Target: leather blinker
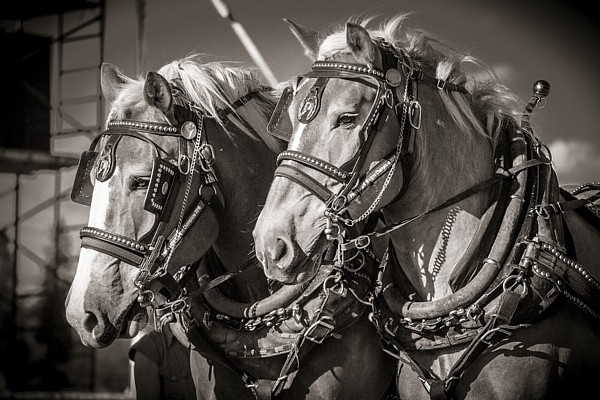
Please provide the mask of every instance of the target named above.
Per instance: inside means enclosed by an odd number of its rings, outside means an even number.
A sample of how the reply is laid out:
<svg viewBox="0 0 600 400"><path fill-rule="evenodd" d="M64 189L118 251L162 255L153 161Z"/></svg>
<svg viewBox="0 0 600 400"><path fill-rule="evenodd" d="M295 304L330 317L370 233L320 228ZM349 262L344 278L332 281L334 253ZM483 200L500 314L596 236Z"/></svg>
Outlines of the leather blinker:
<svg viewBox="0 0 600 400"><path fill-rule="evenodd" d="M144 209L155 214L160 214L163 210L168 199L177 174L177 166L165 160L158 158L156 158L153 165L153 170L151 175L150 182L144 205Z"/></svg>

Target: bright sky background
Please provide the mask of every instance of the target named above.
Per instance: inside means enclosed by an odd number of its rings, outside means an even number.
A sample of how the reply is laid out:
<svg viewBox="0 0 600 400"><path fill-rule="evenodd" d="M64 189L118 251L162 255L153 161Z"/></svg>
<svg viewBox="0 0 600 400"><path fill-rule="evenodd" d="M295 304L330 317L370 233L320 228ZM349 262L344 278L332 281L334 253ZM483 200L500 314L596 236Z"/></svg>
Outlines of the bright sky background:
<svg viewBox="0 0 600 400"><path fill-rule="evenodd" d="M423 29L435 36L469 52L493 68L505 83L524 100L530 99L532 84L539 79L546 79L553 85L547 108L536 112L533 118L534 131L551 147L560 182L564 184L600 180L600 138L596 124L600 101L600 78L597 72L600 56L597 49L600 29L589 5L584 9L576 8L578 1L452 0L228 0L234 18L243 24L278 79L285 80L310 69L310 62L281 18L288 18L316 30L326 30L333 25L343 24L349 18L359 16L389 17L409 11L414 13L408 21L408 26ZM248 65L254 64L226 20L222 19L208 0L147 0L145 26L146 68L154 71L170 61L194 52L206 54L206 60L238 61ZM113 63L129 75L135 74L137 21L135 0L106 0L106 21L104 61ZM30 248L42 258L49 253L52 209L23 224L21 240L30 239ZM36 175L22 178L22 210L26 211L53 193L52 173L41 172ZM87 208L64 201L62 214L69 224L85 224ZM58 151L81 152L88 142L69 139L54 144ZM97 83L83 81L65 88L73 96L90 94ZM0 227L13 220L11 201L6 200L1 203ZM74 52L81 63L89 62L98 50L82 48ZM74 229L71 252L78 254L78 234ZM73 171L64 174L62 188L72 184ZM10 176L2 175L0 181L3 189L13 184ZM31 266L28 275L40 277L39 270Z"/></svg>
<svg viewBox="0 0 600 400"><path fill-rule="evenodd" d="M597 49L600 29L589 9L577 8L578 1L534 0L525 1L461 0L336 0L332 1L318 0L229 0L229 5L236 20L243 24L278 79L285 80L309 69L311 64L281 18L288 18L316 30L326 30L334 24L343 24L348 18L360 15L387 17L410 11L414 13L408 21L408 26L423 29L437 37L468 51L493 68L508 86L526 101L530 98L532 85L538 78L551 82L552 88L547 109L537 111L533 118L535 132L551 147L561 183L583 182L600 179L600 136L595 124L600 102L600 79L597 72L600 56ZM200 52L221 60L236 60L252 65L251 60L227 22L219 16L209 0L146 0L146 39L147 69L157 69L164 64L192 52ZM107 0L106 61L114 63L131 75L135 70L136 13L134 0Z"/></svg>

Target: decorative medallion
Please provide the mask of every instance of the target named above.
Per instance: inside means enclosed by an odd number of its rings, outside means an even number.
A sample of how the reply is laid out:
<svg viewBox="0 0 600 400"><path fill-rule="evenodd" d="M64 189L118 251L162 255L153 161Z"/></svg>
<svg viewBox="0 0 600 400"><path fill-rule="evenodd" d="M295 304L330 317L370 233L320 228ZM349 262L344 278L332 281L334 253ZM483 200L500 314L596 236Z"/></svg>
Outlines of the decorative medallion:
<svg viewBox="0 0 600 400"><path fill-rule="evenodd" d="M195 123L191 121L187 121L182 124L181 128L181 132L183 137L189 140L191 140L195 138L197 134L197 128Z"/></svg>
<svg viewBox="0 0 600 400"><path fill-rule="evenodd" d="M317 114L319 110L320 106L320 86L314 86L306 97L301 104L300 109L298 116L298 120L302 123L307 123L313 120Z"/></svg>
<svg viewBox="0 0 600 400"><path fill-rule="evenodd" d="M402 80L401 72L394 68L391 68L386 71L385 75L385 79L388 85L395 87L399 86Z"/></svg>
<svg viewBox="0 0 600 400"><path fill-rule="evenodd" d="M104 148L98 158L96 166L96 179L101 182L105 181L109 178L112 173L113 169L113 160L112 147L113 143L109 141Z"/></svg>

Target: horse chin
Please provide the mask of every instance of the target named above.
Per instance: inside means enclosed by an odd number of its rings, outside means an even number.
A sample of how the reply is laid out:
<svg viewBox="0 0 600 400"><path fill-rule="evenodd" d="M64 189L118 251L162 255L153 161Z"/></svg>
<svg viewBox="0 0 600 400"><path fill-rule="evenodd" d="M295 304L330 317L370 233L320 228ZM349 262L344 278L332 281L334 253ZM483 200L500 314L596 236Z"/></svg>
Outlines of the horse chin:
<svg viewBox="0 0 600 400"><path fill-rule="evenodd" d="M148 317L146 310L140 307L137 302L133 302L132 304L125 312L114 324L107 321L102 325L96 326L91 333L91 337L82 338L82 342L88 346L95 348L105 348L111 345L116 339L130 339L137 335L137 333L147 325Z"/></svg>
<svg viewBox="0 0 600 400"><path fill-rule="evenodd" d="M143 308L136 301L132 306L127 313L121 325L120 333L117 339L130 339L134 337L138 334L140 330L144 329L148 323L148 312Z"/></svg>
<svg viewBox="0 0 600 400"><path fill-rule="evenodd" d="M329 243L323 235L317 241L313 247L308 256L299 261L293 266L284 271L277 268L275 268L267 274L268 278L282 283L288 285L292 285L299 284L310 281L317 273L328 248Z"/></svg>

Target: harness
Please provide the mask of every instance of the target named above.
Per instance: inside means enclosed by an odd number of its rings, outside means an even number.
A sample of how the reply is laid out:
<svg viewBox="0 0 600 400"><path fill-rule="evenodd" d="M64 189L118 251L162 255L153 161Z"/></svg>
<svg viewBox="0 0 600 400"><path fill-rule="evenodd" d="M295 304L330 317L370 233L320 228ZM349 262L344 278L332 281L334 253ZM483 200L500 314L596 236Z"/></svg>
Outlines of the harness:
<svg viewBox="0 0 600 400"><path fill-rule="evenodd" d="M170 258L185 234L202 213L209 209L217 216L224 205L214 168L214 150L208 142L205 126L205 116L193 108L183 92L173 85L175 119L180 122L177 127L167 123L146 122L130 120L117 120L109 121L105 130L93 140L88 151L82 153L71 195L74 202L90 206L93 191L92 174L101 182L110 178L115 169L115 152L122 137L129 137L149 143L154 149L155 157L144 205L145 210L155 214L155 222L149 232L139 239L135 239L116 234L99 228L86 226L80 230L81 246L109 255L138 268L135 284L139 291L138 301L142 307L150 305L154 298L153 288L158 284L167 290L166 297L177 297L181 292L181 288L167 270ZM176 138L179 143L177 158L173 158L153 140L155 136ZM176 212L176 196L182 183L184 187L184 194L180 209ZM107 138L99 155L96 148L101 138ZM188 154L188 144L194 145L191 158Z"/></svg>
<svg viewBox="0 0 600 400"><path fill-rule="evenodd" d="M543 80L536 83L533 96L523 114L520 128L510 124L502 128L508 137L501 159L505 160L493 177L470 188L417 215L360 235L347 238L344 231L372 214L377 207L399 163L403 170L403 190L407 187L410 176L414 138L421 121L421 109L417 94L417 81L436 85L437 89L468 93L464 87L436 79L417 69L404 50L397 50L380 39L374 39L382 56L383 70L335 61L317 61L303 78L317 78L299 108L298 121L307 125L318 113L322 95L329 79L350 79L376 89L376 97L360 132L365 139L358 152L343 166L333 165L310 154L288 150L279 155L275 176L284 177L301 186L326 204L327 227L324 232L329 240L338 242L337 262L342 264L345 251L367 248L373 238L380 238L426 215L448 207L481 191L498 186L499 198L483 218L478 231L451 277L455 293L439 301L419 302L411 291L409 280L401 275L395 282L391 271L402 272L391 248L384 254L372 299L371 321L380 333L383 350L413 369L433 399L451 398L461 375L484 350L511 335L514 330L528 327L530 322L553 303L559 293L596 318L600 317L600 284L590 273L566 254L561 213L589 205L600 198L600 190L585 199L565 195L567 201L558 201L559 189L546 147L534 136L529 120L532 110L549 95L549 84ZM466 342L470 343L446 378L438 378L412 359L406 351L445 347ZM374 138L386 123L398 124L399 137L395 149L373 168L363 173L364 163ZM289 141L292 123L285 118L294 90L285 89L269 125L270 133ZM378 180L384 177L384 181L377 197L363 213L354 218L348 215L348 206ZM315 171L342 184L342 189L335 194L305 170ZM482 251L487 251L488 256L474 271L473 262ZM495 239L489 235L501 232Z"/></svg>
<svg viewBox="0 0 600 400"><path fill-rule="evenodd" d="M185 93L172 84L177 125L129 120L108 122L108 128L93 140L88 151L82 153L71 195L73 202L90 206L93 190L93 179L104 182L114 174L116 149L123 136L144 141L152 146L155 159L143 208L155 215L155 222L151 230L138 240L94 227L84 227L80 233L83 247L109 255L138 268L135 279L140 307L153 306L155 315L155 329L160 330L168 323L179 322L195 351L234 372L258 399L274 398L286 388L290 374L297 369L302 358L314 347L330 337L341 338L340 332L353 324L368 307L364 300L376 277L376 260L365 255L366 251L356 251L342 269L325 259L317 275L307 284L287 286L252 304L239 303L221 291L228 280L257 263L255 258L228 273L218 272L220 261L211 250L198 262L181 268L173 275L167 272L170 258L190 228L203 212L209 210L219 217L224 205L214 166L215 154L207 136L210 118L191 102ZM258 378L238 366L235 358L285 356L278 378L273 380ZM172 157L152 139L156 136L176 138L179 142L177 157ZM242 97L220 112L218 118L223 118L267 88L261 88ZM167 303L154 305L154 295L158 290L166 297ZM103 149L96 150L104 137ZM178 197L180 189L184 194Z"/></svg>

